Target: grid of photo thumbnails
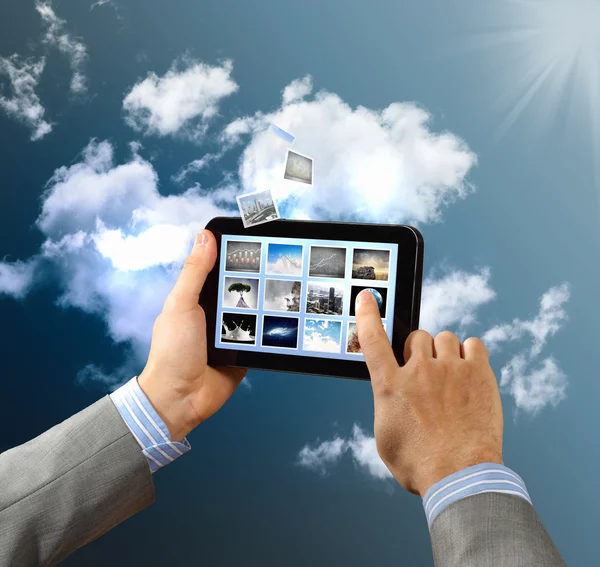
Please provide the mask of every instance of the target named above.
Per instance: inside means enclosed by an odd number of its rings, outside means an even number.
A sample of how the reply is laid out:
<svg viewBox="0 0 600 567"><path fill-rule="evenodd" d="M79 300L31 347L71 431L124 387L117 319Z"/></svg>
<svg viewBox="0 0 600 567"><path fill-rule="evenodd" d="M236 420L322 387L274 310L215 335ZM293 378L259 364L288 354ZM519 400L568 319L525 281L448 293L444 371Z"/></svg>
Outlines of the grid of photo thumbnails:
<svg viewBox="0 0 600 567"><path fill-rule="evenodd" d="M358 339L355 318L355 298L362 289L370 288L377 299L384 327L391 340L395 290L394 278L398 253L397 244L342 243L304 239L282 239L223 235L216 332L216 346L220 348L355 360L363 357Z"/></svg>

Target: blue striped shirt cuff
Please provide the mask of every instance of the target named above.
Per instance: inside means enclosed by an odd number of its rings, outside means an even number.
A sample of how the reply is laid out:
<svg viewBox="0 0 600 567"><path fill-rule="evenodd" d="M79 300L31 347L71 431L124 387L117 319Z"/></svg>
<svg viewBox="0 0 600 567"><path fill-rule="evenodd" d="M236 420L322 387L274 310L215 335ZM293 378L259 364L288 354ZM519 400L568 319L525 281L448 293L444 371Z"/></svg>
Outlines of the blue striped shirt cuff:
<svg viewBox="0 0 600 567"><path fill-rule="evenodd" d="M151 404L137 382L137 377L135 377L114 392L110 396L148 461L152 473L171 462L192 448L186 438L181 442L175 442L171 441L168 429Z"/></svg>
<svg viewBox="0 0 600 567"><path fill-rule="evenodd" d="M531 500L523 480L512 470L496 463L482 463L452 474L431 486L422 499L429 527L440 512L454 502L472 495L490 492L502 493L514 495L524 499L531 504Z"/></svg>

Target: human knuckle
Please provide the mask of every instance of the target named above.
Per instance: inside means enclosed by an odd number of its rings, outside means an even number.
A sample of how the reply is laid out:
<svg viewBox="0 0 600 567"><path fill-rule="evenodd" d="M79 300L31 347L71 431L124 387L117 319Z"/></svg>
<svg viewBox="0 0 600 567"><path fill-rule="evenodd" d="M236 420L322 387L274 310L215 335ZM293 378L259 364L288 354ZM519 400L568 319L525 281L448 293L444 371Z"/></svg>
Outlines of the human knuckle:
<svg viewBox="0 0 600 567"><path fill-rule="evenodd" d="M381 434L375 438L377 451L386 466L389 466L393 460L397 451L397 443L393 435L385 434Z"/></svg>
<svg viewBox="0 0 600 567"><path fill-rule="evenodd" d="M447 338L453 339L458 337L452 332L448 330L444 330L436 334L435 340Z"/></svg>
<svg viewBox="0 0 600 567"><path fill-rule="evenodd" d="M166 312L171 311L176 308L178 302L177 299L176 295L172 292L167 297L163 305L163 312L168 311Z"/></svg>
<svg viewBox="0 0 600 567"><path fill-rule="evenodd" d="M409 340L414 340L420 338L432 338L430 334L427 331L419 329L420 330L413 331L409 337Z"/></svg>
<svg viewBox="0 0 600 567"><path fill-rule="evenodd" d="M467 346L471 346L485 351L486 353L488 349L485 344L480 338L476 337L469 337L464 341L463 345Z"/></svg>
<svg viewBox="0 0 600 567"><path fill-rule="evenodd" d="M396 382L390 374L386 373L384 369L376 362L375 365L376 372L378 373L378 379L374 382L373 387L376 396L388 398L393 395L396 389Z"/></svg>

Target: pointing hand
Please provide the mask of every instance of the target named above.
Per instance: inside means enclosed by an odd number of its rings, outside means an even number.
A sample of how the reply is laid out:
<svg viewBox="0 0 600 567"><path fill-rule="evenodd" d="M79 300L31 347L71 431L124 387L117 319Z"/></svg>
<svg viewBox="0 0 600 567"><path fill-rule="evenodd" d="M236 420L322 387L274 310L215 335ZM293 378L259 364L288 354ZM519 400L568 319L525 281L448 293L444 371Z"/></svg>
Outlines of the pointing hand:
<svg viewBox="0 0 600 567"><path fill-rule="evenodd" d="M369 370L374 395L375 413L374 431L378 453L399 483L410 492L423 496L431 485L451 474L479 463L490 462L502 464L503 415L501 401L496 379L488 360L488 352L482 341L476 338L468 338L463 345L453 333L445 331L433 338L426 331L415 331L407 339L404 350L405 366L399 367L382 324L377 304L370 291L362 291L357 298L356 315L359 342Z"/></svg>

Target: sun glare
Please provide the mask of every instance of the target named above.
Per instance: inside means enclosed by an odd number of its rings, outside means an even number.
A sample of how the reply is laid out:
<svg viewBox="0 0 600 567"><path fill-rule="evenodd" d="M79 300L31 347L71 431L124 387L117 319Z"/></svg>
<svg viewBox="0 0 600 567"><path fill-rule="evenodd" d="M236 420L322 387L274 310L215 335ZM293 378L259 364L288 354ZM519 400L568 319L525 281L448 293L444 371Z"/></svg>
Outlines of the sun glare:
<svg viewBox="0 0 600 567"><path fill-rule="evenodd" d="M502 0L494 3L478 2L479 27L467 39L469 49L476 49L481 52L493 50L497 58L496 65L492 65L496 79L502 83L495 83L498 108L504 114L498 134L503 135L521 116L526 109L542 121L537 123L543 129L549 128L560 114L575 116L579 122L589 124L591 130L587 135L591 136L595 155L600 156L600 0ZM596 174L600 176L600 157L596 164Z"/></svg>

